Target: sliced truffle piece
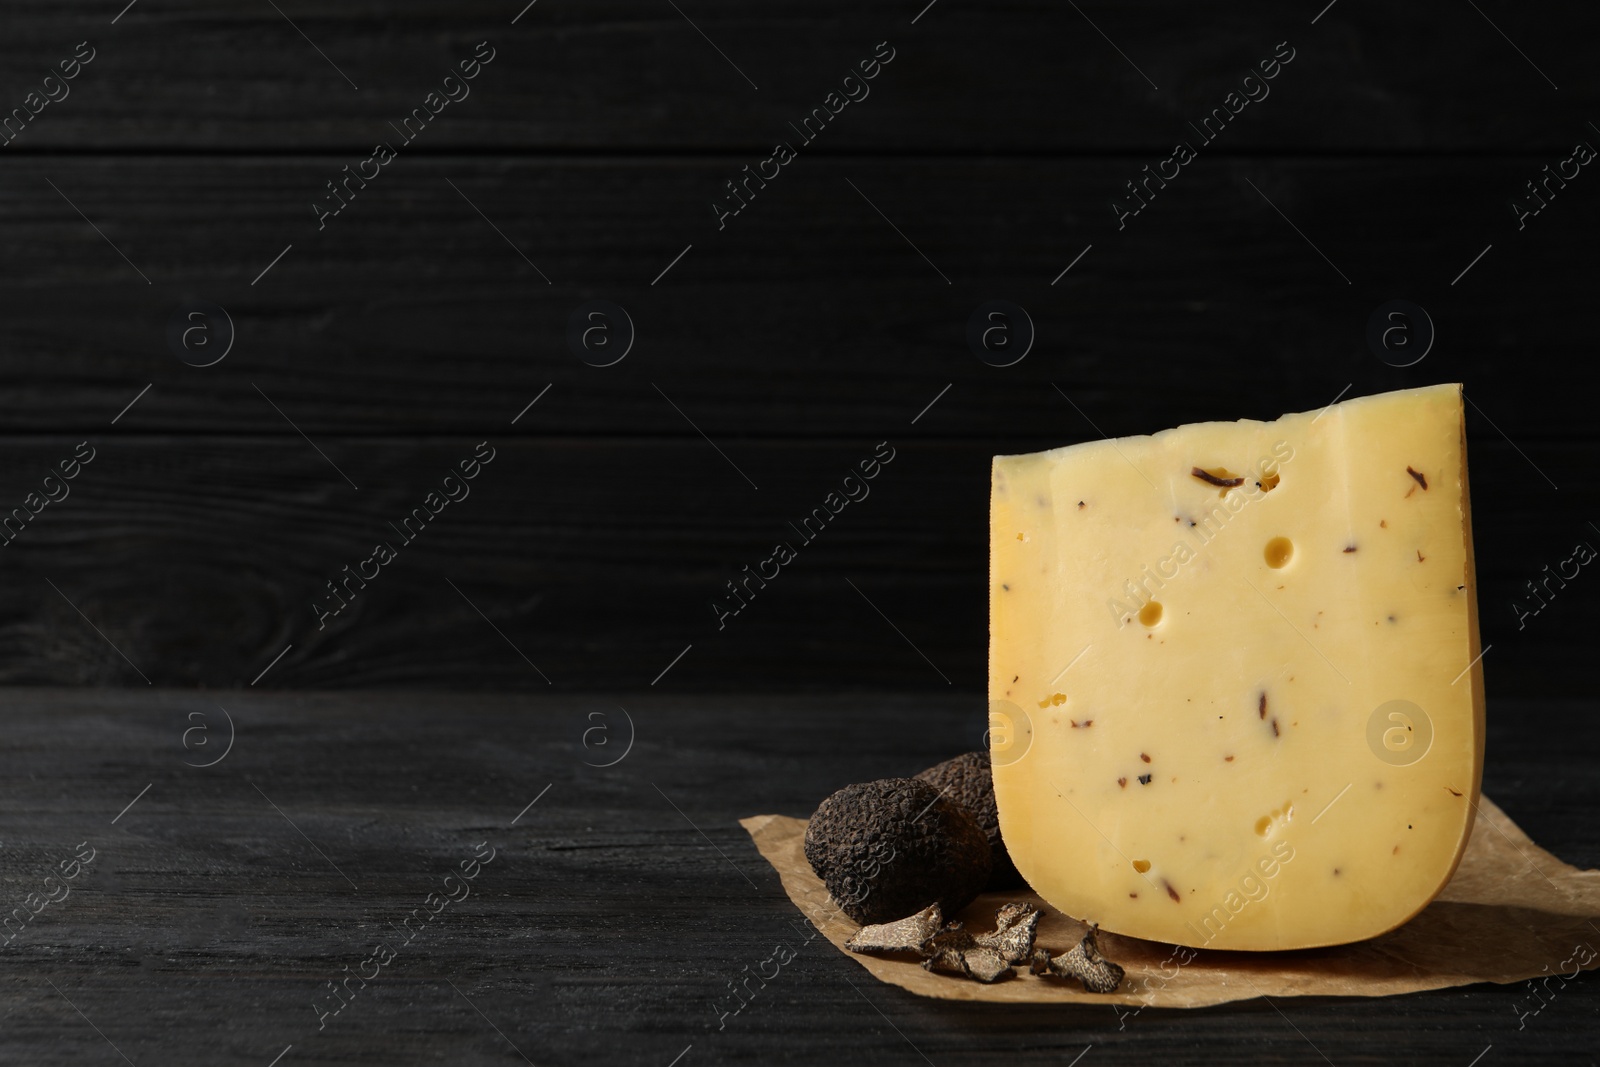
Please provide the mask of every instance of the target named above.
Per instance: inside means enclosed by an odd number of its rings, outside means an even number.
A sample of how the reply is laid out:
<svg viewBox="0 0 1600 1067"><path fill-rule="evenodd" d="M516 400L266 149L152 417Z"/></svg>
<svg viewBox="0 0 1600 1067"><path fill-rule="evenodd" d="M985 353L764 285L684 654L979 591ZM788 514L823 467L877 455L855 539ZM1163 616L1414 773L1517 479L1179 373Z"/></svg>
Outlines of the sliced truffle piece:
<svg viewBox="0 0 1600 1067"><path fill-rule="evenodd" d="M942 949L923 963L923 967L930 971L962 974L985 984L992 983L1012 973L1012 964L1002 954L994 949L981 946L970 946L964 949L946 948Z"/></svg>
<svg viewBox="0 0 1600 1067"><path fill-rule="evenodd" d="M958 973L983 983L991 983L1010 972L1012 961L999 949L983 943L964 928L964 924L957 922L948 925L928 940L923 951L928 957L923 964L924 969L933 972Z"/></svg>
<svg viewBox="0 0 1600 1067"><path fill-rule="evenodd" d="M1077 978L1090 993L1111 993L1117 989L1125 975L1125 969L1100 955L1096 940L1097 926L1091 925L1078 945L1066 953L1052 959L1045 949L1035 949L1030 960L1030 971L1035 974L1049 973L1062 978Z"/></svg>
<svg viewBox="0 0 1600 1067"><path fill-rule="evenodd" d="M1001 837L997 807L993 789L990 752L980 750L962 754L919 773L916 777L931 784L946 796L971 812L988 838L992 855L992 871L986 890L999 890L1016 888L1026 884L1011 860Z"/></svg>
<svg viewBox="0 0 1600 1067"><path fill-rule="evenodd" d="M922 965L924 969L933 972L939 972L965 974L966 970L962 961L963 949L957 948L944 948L939 950L925 960Z"/></svg>
<svg viewBox="0 0 1600 1067"><path fill-rule="evenodd" d="M975 944L997 951L1012 964L1028 961L1033 949L1036 929L1042 915L1033 904L1027 902L1009 903L1001 908L997 916L997 929L992 933L975 936Z"/></svg>
<svg viewBox="0 0 1600 1067"><path fill-rule="evenodd" d="M964 951L977 943L973 935L965 930L963 922L954 922L948 924L928 939L923 946L924 955L936 956L946 951Z"/></svg>
<svg viewBox="0 0 1600 1067"><path fill-rule="evenodd" d="M868 954L902 952L925 954L924 945L944 926L940 906L935 904L911 916L888 923L863 926L847 941L845 947L850 951Z"/></svg>
<svg viewBox="0 0 1600 1067"><path fill-rule="evenodd" d="M860 924L888 923L938 903L944 914L955 914L972 901L988 882L992 865L988 838L972 814L928 783L904 777L847 786L824 800L810 820L805 837L805 853L810 864L845 914Z"/></svg>

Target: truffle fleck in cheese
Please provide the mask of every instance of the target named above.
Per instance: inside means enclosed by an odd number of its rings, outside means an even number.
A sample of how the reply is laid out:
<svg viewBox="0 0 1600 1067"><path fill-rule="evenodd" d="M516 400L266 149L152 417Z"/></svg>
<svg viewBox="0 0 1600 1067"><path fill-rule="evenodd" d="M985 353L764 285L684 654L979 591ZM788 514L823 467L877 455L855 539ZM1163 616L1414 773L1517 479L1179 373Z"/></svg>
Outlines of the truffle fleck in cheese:
<svg viewBox="0 0 1600 1067"><path fill-rule="evenodd" d="M994 460L992 484L990 706L994 783L1004 844L1024 877L1052 906L1109 931L1188 946L1254 950L1292 949L1360 941L1401 925L1434 898L1453 874L1473 825L1483 758L1483 694L1460 386L1443 385L1376 395L1269 422L1209 423Z"/></svg>

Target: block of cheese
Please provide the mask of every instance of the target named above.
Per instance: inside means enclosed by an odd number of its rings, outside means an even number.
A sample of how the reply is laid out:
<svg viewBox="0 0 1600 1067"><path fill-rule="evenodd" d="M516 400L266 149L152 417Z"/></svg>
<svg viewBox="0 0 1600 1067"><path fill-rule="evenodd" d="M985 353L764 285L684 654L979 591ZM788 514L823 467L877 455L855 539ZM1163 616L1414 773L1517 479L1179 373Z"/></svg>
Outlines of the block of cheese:
<svg viewBox="0 0 1600 1067"><path fill-rule="evenodd" d="M1374 395L1267 422L1207 423L993 460L991 514L990 744L1001 831L1011 856L1029 884L1057 909L1110 931L1184 946L1252 950L1298 949L1367 939L1404 923L1438 894L1458 864L1474 821L1483 759L1484 711L1460 385L1449 384Z"/></svg>

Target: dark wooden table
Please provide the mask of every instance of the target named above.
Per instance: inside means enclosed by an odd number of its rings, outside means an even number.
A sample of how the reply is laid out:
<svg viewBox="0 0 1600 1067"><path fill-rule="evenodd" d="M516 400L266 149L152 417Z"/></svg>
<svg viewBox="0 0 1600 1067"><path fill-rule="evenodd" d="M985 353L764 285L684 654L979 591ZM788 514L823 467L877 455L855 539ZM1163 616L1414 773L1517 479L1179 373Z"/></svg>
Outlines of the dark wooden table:
<svg viewBox="0 0 1600 1067"><path fill-rule="evenodd" d="M0 1064L512 1064L874 1063L879 1064L1082 1063L1444 1063L1593 1063L1600 1040L1600 976L1584 974L1520 1027L1515 1008L1527 987L1488 985L1384 999L1257 1000L1199 1011L1147 1011L1121 1022L1113 1008L1006 1007L929 1001L880 984L809 930L735 820L761 812L806 815L824 794L847 782L913 771L975 742L982 724L976 695L685 696L662 693L532 697L410 692L343 694L218 693L57 690L10 690L0 753L0 876L7 910L65 883L71 894L37 913L4 948ZM1600 866L1600 739L1581 728L1595 704L1494 702L1485 789L1540 843L1579 866ZM713 1002L782 943L799 954L723 1029ZM337 1014L328 983L378 971ZM66 884L57 870L87 841L95 859ZM447 877L493 849L472 880ZM384 966L367 962L380 942L394 953Z"/></svg>

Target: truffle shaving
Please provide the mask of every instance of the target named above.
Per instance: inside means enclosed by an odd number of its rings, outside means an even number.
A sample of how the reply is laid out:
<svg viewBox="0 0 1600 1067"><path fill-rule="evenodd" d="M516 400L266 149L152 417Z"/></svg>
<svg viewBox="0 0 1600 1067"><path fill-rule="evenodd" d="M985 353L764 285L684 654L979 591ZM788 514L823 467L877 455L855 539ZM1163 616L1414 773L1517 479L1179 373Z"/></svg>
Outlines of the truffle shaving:
<svg viewBox="0 0 1600 1067"><path fill-rule="evenodd" d="M859 953L881 953L904 952L924 954L924 945L944 926L939 904L934 904L912 916L889 923L863 926L844 945L848 950Z"/></svg>
<svg viewBox="0 0 1600 1067"><path fill-rule="evenodd" d="M977 945L997 951L1012 965L1027 961L1033 950L1036 929L1042 915L1032 903L1020 902L1004 905L997 916L997 928L994 932L974 938Z"/></svg>
<svg viewBox="0 0 1600 1067"><path fill-rule="evenodd" d="M1046 950L1040 949L1034 951L1030 960L1030 971L1035 974L1049 973L1059 977L1078 979L1087 991L1102 994L1115 992L1126 973L1122 967L1104 958L1099 952L1096 940L1098 925L1091 925L1078 945L1063 955L1051 958Z"/></svg>
<svg viewBox="0 0 1600 1067"><path fill-rule="evenodd" d="M924 962L924 968L931 971L944 971L964 974L968 977L985 984L992 983L1012 973L1012 964L997 950L981 946L974 946L961 950L946 948Z"/></svg>

